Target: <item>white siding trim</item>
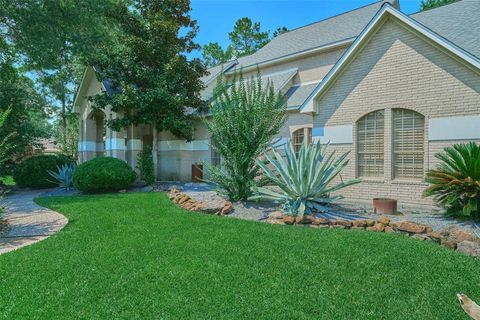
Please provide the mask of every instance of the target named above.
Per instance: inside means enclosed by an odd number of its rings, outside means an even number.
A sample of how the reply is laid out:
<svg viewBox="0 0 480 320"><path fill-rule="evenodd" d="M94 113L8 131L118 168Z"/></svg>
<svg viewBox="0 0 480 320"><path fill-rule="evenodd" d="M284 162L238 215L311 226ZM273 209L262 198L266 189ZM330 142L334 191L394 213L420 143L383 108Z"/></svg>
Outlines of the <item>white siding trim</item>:
<svg viewBox="0 0 480 320"><path fill-rule="evenodd" d="M159 141L158 147L160 151L209 151L209 140L196 140L189 142L182 140L169 140L165 141Z"/></svg>
<svg viewBox="0 0 480 320"><path fill-rule="evenodd" d="M429 119L429 126L428 135L429 141L450 140L457 140L480 139L480 115L473 116L460 116L456 117L434 118Z"/></svg>
<svg viewBox="0 0 480 320"><path fill-rule="evenodd" d="M125 139L123 138L112 138L110 139L106 139L106 150L126 150L125 141Z"/></svg>
<svg viewBox="0 0 480 320"><path fill-rule="evenodd" d="M127 140L127 150L142 150L142 140L138 139L131 139Z"/></svg>
<svg viewBox="0 0 480 320"><path fill-rule="evenodd" d="M320 141L321 143L342 144L353 144L353 125L340 125L338 126L329 126L321 128L313 128L312 135L313 141L316 142Z"/></svg>
<svg viewBox="0 0 480 320"><path fill-rule="evenodd" d="M93 151L94 153L96 150L96 142L94 141L79 141L78 144L78 151L83 152Z"/></svg>

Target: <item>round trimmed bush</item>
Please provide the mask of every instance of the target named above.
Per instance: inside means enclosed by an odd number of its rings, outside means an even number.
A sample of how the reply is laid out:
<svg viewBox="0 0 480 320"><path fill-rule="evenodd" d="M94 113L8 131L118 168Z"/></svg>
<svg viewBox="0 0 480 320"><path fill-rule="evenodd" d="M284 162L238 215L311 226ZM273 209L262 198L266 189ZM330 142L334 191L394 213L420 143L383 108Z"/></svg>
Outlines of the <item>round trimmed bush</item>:
<svg viewBox="0 0 480 320"><path fill-rule="evenodd" d="M76 189L86 193L97 193L115 191L121 190L130 187L135 180L137 175L128 164L121 160L111 157L100 157L88 161L78 166L75 171L73 177L73 184Z"/></svg>
<svg viewBox="0 0 480 320"><path fill-rule="evenodd" d="M68 163L72 163L71 159L64 155L57 155L51 154L49 155L37 155L26 159L15 167L13 171L13 179L19 187L36 189L49 188L58 186L54 178L49 175L48 171L50 170L56 172L58 167Z"/></svg>

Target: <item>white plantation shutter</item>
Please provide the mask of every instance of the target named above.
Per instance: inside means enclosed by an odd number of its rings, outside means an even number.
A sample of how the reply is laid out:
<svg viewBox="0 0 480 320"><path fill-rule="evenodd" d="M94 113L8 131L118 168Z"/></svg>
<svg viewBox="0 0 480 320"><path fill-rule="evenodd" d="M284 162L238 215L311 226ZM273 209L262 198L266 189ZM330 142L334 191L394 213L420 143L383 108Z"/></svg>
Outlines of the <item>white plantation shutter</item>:
<svg viewBox="0 0 480 320"><path fill-rule="evenodd" d="M384 110L377 110L366 115L358 121L357 128L357 143L358 175L361 177L383 177L384 171Z"/></svg>
<svg viewBox="0 0 480 320"><path fill-rule="evenodd" d="M407 179L419 179L423 178L424 170L424 116L412 110L400 109L393 109L393 154L394 178Z"/></svg>

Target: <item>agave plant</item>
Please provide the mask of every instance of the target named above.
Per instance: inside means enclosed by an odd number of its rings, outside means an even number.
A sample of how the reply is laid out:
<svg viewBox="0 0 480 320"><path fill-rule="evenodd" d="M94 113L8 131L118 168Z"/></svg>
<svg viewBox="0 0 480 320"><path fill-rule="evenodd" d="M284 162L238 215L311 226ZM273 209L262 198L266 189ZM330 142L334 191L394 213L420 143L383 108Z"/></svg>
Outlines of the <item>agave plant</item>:
<svg viewBox="0 0 480 320"><path fill-rule="evenodd" d="M335 183L332 180L337 177L348 163L348 151L336 159L335 152L327 154L328 145L323 145L318 142L311 144L304 143L299 152L295 153L292 143L286 145L284 158L274 149L270 152L264 152L264 160L258 159L256 161L266 177L277 187L278 191L263 187L257 188L258 194L252 198L260 198L272 200L282 203L283 210L288 214L301 216L319 211L327 210L325 205L341 198L341 196L331 196L329 195L345 187L361 182L357 179Z"/></svg>
<svg viewBox="0 0 480 320"><path fill-rule="evenodd" d="M73 189L73 173L75 169L75 164L71 163L73 164L65 164L61 166L62 167L57 166L57 172L51 171L53 170L48 170L49 175L55 179L53 182L57 183L61 189L66 190L68 191Z"/></svg>
<svg viewBox="0 0 480 320"><path fill-rule="evenodd" d="M425 196L432 196L435 201L446 209L448 215L464 215L476 219L480 219L480 145L471 142L466 144L456 144L451 147L444 148L444 152L435 155L441 162L436 168L428 171L426 181L431 184L425 191Z"/></svg>

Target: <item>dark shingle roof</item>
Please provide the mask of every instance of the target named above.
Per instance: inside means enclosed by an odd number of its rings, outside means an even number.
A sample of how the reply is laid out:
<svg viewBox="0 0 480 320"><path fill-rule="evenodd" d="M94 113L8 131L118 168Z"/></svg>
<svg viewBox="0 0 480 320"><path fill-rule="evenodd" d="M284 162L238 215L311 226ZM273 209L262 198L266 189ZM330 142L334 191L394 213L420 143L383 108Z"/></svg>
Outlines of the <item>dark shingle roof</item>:
<svg viewBox="0 0 480 320"><path fill-rule="evenodd" d="M414 14L410 16L412 18L439 35L453 43L464 50L477 57L480 58L480 1L476 0L465 0L457 2L441 7Z"/></svg>
<svg viewBox="0 0 480 320"><path fill-rule="evenodd" d="M378 11L385 2L397 4L397 0L386 0L384 1L377 1L369 5L314 23L298 28L282 34L276 37L257 52L251 55L242 58L241 65L245 67L300 52L324 46L347 39L356 38Z"/></svg>
<svg viewBox="0 0 480 320"><path fill-rule="evenodd" d="M300 107L310 95L313 91L318 85L318 82L314 83L313 83L297 86L293 86L286 92L285 97L287 100L287 108L291 109Z"/></svg>

